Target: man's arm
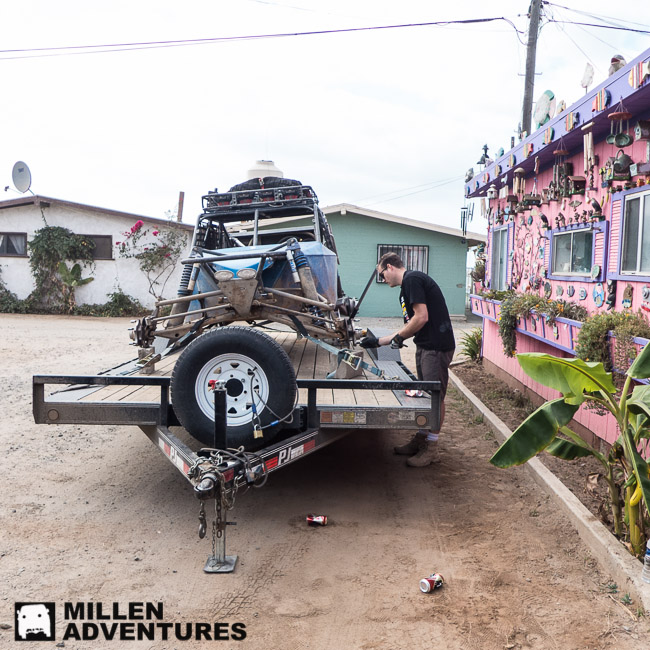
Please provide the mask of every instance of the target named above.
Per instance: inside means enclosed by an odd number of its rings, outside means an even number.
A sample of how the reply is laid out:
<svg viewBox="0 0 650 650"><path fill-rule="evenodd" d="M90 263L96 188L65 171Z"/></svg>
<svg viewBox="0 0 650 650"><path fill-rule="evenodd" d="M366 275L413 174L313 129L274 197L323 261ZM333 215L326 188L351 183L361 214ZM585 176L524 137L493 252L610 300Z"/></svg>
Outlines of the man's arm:
<svg viewBox="0 0 650 650"><path fill-rule="evenodd" d="M390 335L379 338L379 346L389 345L395 336L398 335L403 339L407 339L415 335L428 321L428 312L426 304L422 303L415 303L413 306L414 315L402 328Z"/></svg>

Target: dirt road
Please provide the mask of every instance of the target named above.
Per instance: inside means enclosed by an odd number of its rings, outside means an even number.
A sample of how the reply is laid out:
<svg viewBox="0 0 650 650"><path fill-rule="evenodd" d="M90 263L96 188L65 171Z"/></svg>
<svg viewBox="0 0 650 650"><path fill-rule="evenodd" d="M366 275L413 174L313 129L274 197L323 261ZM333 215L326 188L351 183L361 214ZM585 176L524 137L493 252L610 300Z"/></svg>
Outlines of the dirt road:
<svg viewBox="0 0 650 650"><path fill-rule="evenodd" d="M201 570L210 551L209 541L197 538L198 504L187 483L138 429L125 427L36 426L31 416L31 376L35 373L91 373L134 356L126 341L127 320L0 315L2 490L0 520L0 648L52 648L55 644L14 642L14 602L56 602L57 642L62 642L64 602L118 603L163 602L166 623L227 623L220 631L236 637L234 623L245 624L245 639L220 641L130 640L63 640L65 649L226 647L233 648L351 648L542 649L635 650L650 646L650 632L646 618L637 618L635 604L625 607L607 575L601 574L568 522L528 480L524 470L500 471L487 464L496 443L483 425L475 422L455 394L449 395L442 464L424 469L407 468L391 447L403 438L398 432L354 434L270 476L267 486L238 497L228 534L228 552L240 556L234 575L207 575ZM419 592L419 579L435 571L442 573L447 583L431 595ZM303 522L307 512L327 513L330 525L312 529Z"/></svg>

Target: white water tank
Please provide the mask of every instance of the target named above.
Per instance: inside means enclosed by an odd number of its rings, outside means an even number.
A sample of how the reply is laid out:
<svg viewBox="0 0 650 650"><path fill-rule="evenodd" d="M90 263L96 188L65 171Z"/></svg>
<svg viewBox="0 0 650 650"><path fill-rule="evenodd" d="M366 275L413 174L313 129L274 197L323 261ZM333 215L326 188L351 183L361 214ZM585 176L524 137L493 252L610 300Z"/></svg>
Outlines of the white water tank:
<svg viewBox="0 0 650 650"><path fill-rule="evenodd" d="M284 176L283 172L274 165L273 161L265 160L257 160L252 168L247 171L247 180L256 178L273 177L283 178Z"/></svg>

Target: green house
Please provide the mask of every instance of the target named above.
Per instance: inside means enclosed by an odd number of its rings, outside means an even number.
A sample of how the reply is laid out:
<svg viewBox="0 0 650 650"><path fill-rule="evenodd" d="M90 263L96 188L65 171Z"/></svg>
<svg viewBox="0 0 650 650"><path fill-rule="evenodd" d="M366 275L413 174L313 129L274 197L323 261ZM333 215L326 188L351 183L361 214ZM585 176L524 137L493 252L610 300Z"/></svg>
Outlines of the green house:
<svg viewBox="0 0 650 650"><path fill-rule="evenodd" d="M486 241L485 235L470 233L463 235L461 230L371 210L344 203L322 208L333 231L340 261L339 272L343 289L347 295L360 298L378 260L385 252L394 251L401 255L407 268L425 271L438 283L445 297L451 315L464 317L466 308L467 272L468 250ZM372 283L363 301L359 315L365 317L401 317L397 291L376 278ZM296 226L301 225L304 219L289 218Z"/></svg>

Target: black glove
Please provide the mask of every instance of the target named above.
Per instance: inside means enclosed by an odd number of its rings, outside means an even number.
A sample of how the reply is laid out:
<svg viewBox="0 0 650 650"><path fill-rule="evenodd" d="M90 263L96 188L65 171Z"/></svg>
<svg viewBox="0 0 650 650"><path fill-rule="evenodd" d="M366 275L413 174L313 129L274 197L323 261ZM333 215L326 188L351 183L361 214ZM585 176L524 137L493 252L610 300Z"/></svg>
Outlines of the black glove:
<svg viewBox="0 0 650 650"><path fill-rule="evenodd" d="M379 343L379 339L373 336L365 336L360 339L359 344L364 349L376 348L380 347Z"/></svg>
<svg viewBox="0 0 650 650"><path fill-rule="evenodd" d="M398 349L404 347L404 338L397 334L398 335L395 335L391 341L391 348L394 349Z"/></svg>

